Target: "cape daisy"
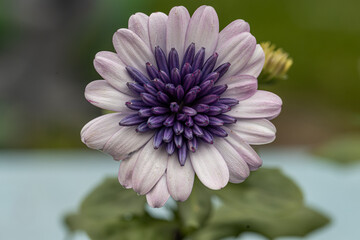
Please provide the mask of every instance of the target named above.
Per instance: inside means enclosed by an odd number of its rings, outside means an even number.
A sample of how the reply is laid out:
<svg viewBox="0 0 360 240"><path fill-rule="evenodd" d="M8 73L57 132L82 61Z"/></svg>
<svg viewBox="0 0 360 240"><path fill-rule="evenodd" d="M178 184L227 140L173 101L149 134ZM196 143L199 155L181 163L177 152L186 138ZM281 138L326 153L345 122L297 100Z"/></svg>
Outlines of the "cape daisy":
<svg viewBox="0 0 360 240"><path fill-rule="evenodd" d="M153 13L149 16L139 12L130 17L128 29L120 29L113 35L113 42L116 53L104 51L97 54L94 61L94 66L103 79L89 83L85 91L85 96L88 101L97 107L115 112L98 117L84 126L81 132L82 141L90 148L101 150L111 155L116 160L121 160L118 178L121 185L127 188L132 188L141 195L145 195L150 206L155 207L162 207L170 196L177 201L186 201L192 190L195 173L203 184L211 189L222 189L228 182L237 183L244 181L252 170L257 170L263 162L250 145L265 144L274 141L276 129L269 120L277 116L281 110L282 100L276 95L266 91L257 90L257 78L263 67L265 56L261 47L250 33L249 24L242 20L235 20L219 33L219 21L215 10L209 6L200 6L191 17L185 7L173 7L168 15L160 12Z"/></svg>

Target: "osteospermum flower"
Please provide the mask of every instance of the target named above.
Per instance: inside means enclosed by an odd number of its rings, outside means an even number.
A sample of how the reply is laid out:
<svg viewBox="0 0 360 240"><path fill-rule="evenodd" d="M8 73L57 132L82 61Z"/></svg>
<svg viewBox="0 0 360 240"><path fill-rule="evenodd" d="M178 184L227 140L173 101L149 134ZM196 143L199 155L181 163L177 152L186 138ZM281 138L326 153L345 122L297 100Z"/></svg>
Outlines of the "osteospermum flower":
<svg viewBox="0 0 360 240"><path fill-rule="evenodd" d="M192 190L195 173L203 184L211 189L221 189L229 182L240 183L249 176L250 171L258 169L262 164L261 159L250 145L267 144L275 139L275 127L268 121L280 113L282 102L278 96L270 92L257 90L257 78L261 71L264 63L264 52L250 33L249 24L242 20L235 20L219 33L219 21L215 10L209 6L200 6L191 17L185 7L173 7L168 16L159 12L149 15L138 13L130 17L128 29L120 29L113 35L113 42L116 52L100 52L95 56L94 64L97 71L105 80L92 81L85 89L85 98L96 107L117 112L99 117L87 123L81 131L82 140L88 147L101 150L113 156L115 160L121 160L118 180L125 188L132 188L141 195L145 195L150 206L161 207L171 195L174 200L183 201L188 198Z"/></svg>

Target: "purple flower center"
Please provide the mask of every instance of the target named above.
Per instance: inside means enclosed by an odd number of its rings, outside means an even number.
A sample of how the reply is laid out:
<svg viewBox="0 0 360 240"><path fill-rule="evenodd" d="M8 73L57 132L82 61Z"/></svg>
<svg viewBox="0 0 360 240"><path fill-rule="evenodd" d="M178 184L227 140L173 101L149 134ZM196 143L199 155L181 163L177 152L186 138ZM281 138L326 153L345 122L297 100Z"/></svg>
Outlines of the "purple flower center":
<svg viewBox="0 0 360 240"><path fill-rule="evenodd" d="M229 69L231 63L224 63L214 70L218 56L216 52L205 61L205 48L201 48L195 55L195 44L191 43L187 49L180 65L177 51L173 48L169 53L168 59L160 47L155 47L155 57L158 68L146 62L147 76L129 65L126 69L135 82L127 83L129 89L138 94L141 99L136 99L126 102L126 106L137 112L127 116L120 121L120 126L127 126L138 125L136 131L141 132L156 130L153 142L155 150L165 143L166 152L171 155L177 152L179 162L183 167L187 157L188 151L196 152L199 139L212 145L214 137L227 137L227 132L220 126L235 123L236 119L225 114L230 111L232 106L238 104L238 100L231 98L223 98L219 97L227 90L227 85L214 85Z"/></svg>

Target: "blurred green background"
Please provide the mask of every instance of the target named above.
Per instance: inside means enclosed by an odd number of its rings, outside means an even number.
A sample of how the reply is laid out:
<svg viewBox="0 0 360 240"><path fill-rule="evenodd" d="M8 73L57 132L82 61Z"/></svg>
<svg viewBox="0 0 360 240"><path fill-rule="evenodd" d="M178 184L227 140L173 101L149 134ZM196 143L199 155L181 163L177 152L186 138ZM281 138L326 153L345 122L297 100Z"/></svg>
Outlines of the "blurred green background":
<svg viewBox="0 0 360 240"><path fill-rule="evenodd" d="M150 13L156 11L168 12L173 5L185 5L191 13L199 6L203 4L211 5L218 11L221 29L235 19L243 19L250 23L251 31L259 42L270 41L288 52L294 60L294 64L289 73L289 79L273 85L265 85L260 88L271 90L281 96L284 102L283 113L274 121L279 131L275 144L290 144L315 146L339 135L360 133L360 16L358 12L360 8L360 0L314 0L291 1L247 0L199 1L130 0L0 0L0 148L73 148L84 147L79 138L79 133L82 126L93 118L101 114L100 110L87 103L83 95L86 83L99 78L92 65L94 55L101 50L113 50L111 39L113 34L118 28L127 27L127 21L131 14L138 12Z"/></svg>

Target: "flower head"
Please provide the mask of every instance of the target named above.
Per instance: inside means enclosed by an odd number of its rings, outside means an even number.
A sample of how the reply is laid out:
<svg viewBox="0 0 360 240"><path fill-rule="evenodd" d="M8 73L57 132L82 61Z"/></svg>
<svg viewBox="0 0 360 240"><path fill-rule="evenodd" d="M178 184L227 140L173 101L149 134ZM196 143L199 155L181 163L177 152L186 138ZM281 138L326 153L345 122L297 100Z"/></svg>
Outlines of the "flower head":
<svg viewBox="0 0 360 240"><path fill-rule="evenodd" d="M173 7L168 16L163 13L154 13L149 16L140 13L130 16L128 29L120 29L114 34L113 41L116 52L100 52L95 56L94 64L97 71L105 80L92 81L85 89L85 98L96 107L117 112L96 118L84 126L81 133L82 140L88 147L101 150L120 160L119 181L125 188L132 188L138 193L146 196L149 204L154 207L161 207L171 195L177 201L186 201L192 190L195 173L203 184L211 189L222 189L228 182L239 183L244 181L252 170L257 170L263 162L249 144L257 145L272 142L275 138L275 127L268 121L280 113L282 103L280 98L275 94L257 89L257 78L263 67L265 58L263 50L250 33L249 24L242 20L235 20L219 33L219 22L215 10L209 6L201 6L190 16L185 7Z"/></svg>
<svg viewBox="0 0 360 240"><path fill-rule="evenodd" d="M260 44L263 49L265 54L265 61L263 69L259 78L260 79L265 82L272 81L270 80L278 79L283 80L287 78L287 73L293 63L293 60L289 57L288 53L287 53L280 48L276 49L276 46L272 44L269 42L265 42Z"/></svg>

